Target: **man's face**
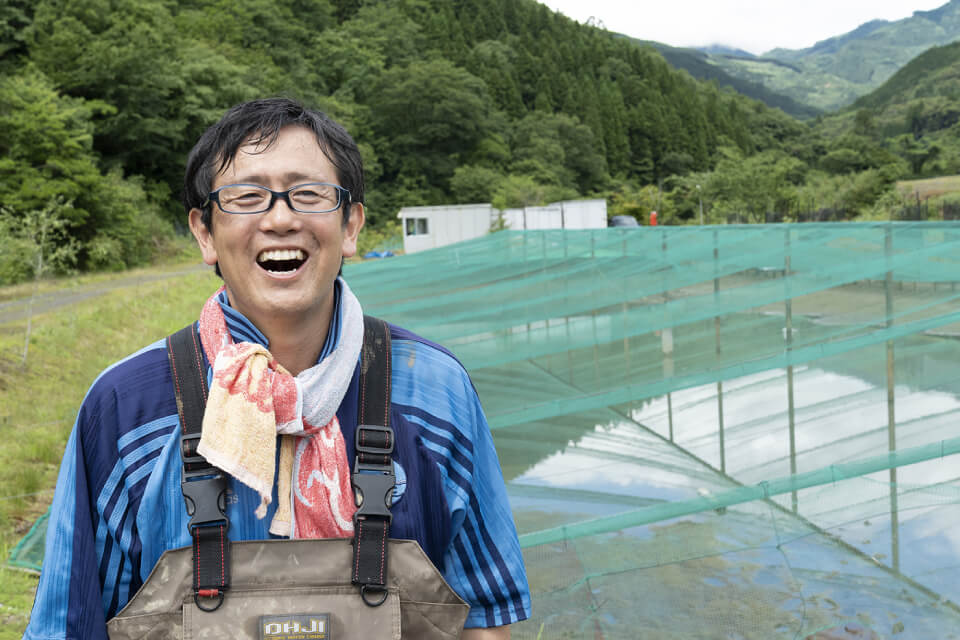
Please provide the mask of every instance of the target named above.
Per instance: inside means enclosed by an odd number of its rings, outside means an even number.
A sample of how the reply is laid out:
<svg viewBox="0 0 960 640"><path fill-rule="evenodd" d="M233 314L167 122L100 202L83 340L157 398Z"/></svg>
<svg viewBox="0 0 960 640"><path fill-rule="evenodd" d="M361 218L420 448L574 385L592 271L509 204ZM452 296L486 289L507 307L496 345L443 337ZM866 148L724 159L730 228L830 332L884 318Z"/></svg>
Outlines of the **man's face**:
<svg viewBox="0 0 960 640"><path fill-rule="evenodd" d="M308 214L295 212L280 198L265 213L240 215L226 213L213 204L210 232L202 225L200 209L190 211L191 228L200 246L204 261L210 265L219 263L231 305L268 334L271 323L277 319L310 321L314 314L332 312L333 286L343 258L355 255L357 237L365 219L362 204L352 204L349 222L344 226L342 208L332 212ZM335 168L322 151L312 130L297 126L290 126L281 130L274 144L265 149L262 145L247 144L240 147L232 164L215 177L211 190L230 184L243 183L261 185L277 191L284 191L295 185L311 182L339 184Z"/></svg>

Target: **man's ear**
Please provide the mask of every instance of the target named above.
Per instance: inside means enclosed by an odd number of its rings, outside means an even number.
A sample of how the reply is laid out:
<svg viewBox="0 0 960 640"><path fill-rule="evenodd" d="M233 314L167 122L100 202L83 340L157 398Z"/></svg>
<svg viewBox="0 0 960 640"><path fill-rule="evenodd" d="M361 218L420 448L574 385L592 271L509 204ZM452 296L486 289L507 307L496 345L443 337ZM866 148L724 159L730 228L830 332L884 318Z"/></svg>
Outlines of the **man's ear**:
<svg viewBox="0 0 960 640"><path fill-rule="evenodd" d="M205 263L212 266L216 264L218 259L216 250L214 246L212 232L202 223L202 211L197 208L192 208L189 213L189 226L199 246Z"/></svg>
<svg viewBox="0 0 960 640"><path fill-rule="evenodd" d="M344 231L342 243L342 257L347 258L354 256L357 250L357 239L359 234L365 223L365 212L363 203L352 203L351 205L349 218L343 230Z"/></svg>

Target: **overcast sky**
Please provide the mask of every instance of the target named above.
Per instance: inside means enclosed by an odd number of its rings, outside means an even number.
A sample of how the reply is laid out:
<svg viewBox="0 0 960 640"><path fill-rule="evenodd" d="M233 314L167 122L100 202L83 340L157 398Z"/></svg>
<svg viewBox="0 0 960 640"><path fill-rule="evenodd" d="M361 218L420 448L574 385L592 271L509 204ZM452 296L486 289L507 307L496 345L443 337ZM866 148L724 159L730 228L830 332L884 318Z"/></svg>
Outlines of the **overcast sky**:
<svg viewBox="0 0 960 640"><path fill-rule="evenodd" d="M651 40L675 46L702 46L717 43L733 46L758 54L780 47L794 49L806 48L821 40L848 32L873 19L897 20L910 16L914 11L932 9L945 5L947 0L626 0L539 0L544 4L580 22L584 22L591 17L601 20L608 30L647 40Z"/></svg>

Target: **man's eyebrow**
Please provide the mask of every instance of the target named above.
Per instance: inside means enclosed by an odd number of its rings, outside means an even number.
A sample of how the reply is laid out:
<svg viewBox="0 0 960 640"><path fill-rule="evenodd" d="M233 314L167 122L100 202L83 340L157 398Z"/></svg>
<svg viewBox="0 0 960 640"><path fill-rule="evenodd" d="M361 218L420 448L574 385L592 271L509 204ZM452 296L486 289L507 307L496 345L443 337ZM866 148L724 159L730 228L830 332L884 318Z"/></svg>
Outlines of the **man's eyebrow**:
<svg viewBox="0 0 960 640"><path fill-rule="evenodd" d="M280 176L281 180L288 183L297 182L324 182L324 179L316 175L312 175L300 172L289 172ZM235 183L261 184L266 185L271 179L262 174L243 174L235 177Z"/></svg>

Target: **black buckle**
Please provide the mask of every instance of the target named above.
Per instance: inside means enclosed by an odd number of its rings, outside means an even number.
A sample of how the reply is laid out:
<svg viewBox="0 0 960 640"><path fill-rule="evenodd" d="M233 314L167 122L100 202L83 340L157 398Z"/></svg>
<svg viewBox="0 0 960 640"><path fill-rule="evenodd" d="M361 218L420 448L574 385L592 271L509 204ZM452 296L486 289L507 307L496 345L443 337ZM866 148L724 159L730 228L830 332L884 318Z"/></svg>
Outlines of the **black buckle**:
<svg viewBox="0 0 960 640"><path fill-rule="evenodd" d="M188 524L188 530L192 530L196 526L207 526L222 523L230 525L226 515L226 498L227 484L226 477L223 473L218 474L198 479L190 480L184 478L181 483L181 487L186 506L187 513L191 518Z"/></svg>
<svg viewBox="0 0 960 640"><path fill-rule="evenodd" d="M390 509L395 482L395 477L392 471L386 473L374 472L354 472L351 478L355 496L355 501L358 508L354 516L354 521L372 516L385 518L388 522L392 521L392 515ZM379 495L383 497L382 501L377 499Z"/></svg>

